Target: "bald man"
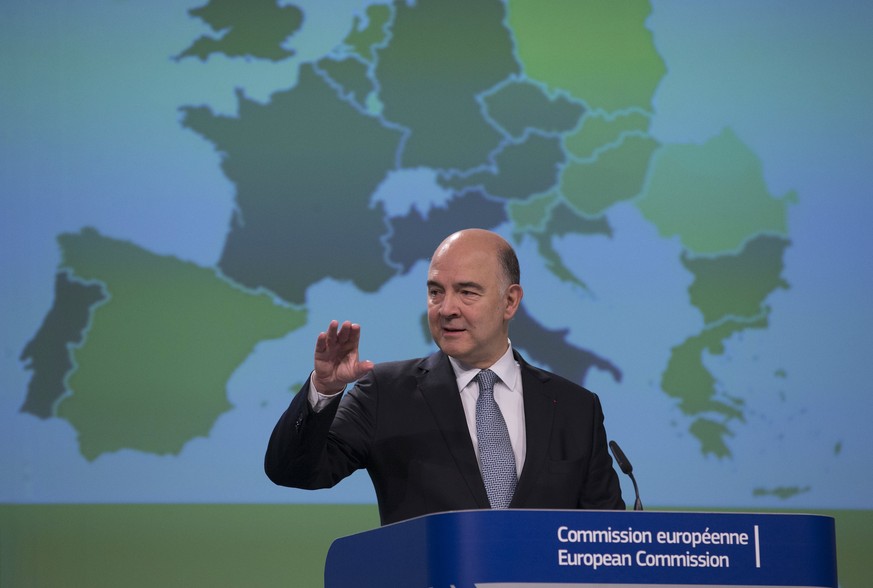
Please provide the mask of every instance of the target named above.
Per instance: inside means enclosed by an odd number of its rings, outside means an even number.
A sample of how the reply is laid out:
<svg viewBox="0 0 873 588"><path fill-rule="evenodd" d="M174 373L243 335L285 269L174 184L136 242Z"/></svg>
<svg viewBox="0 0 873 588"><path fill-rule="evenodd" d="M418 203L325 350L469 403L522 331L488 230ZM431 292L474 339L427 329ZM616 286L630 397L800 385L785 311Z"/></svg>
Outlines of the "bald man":
<svg viewBox="0 0 873 588"><path fill-rule="evenodd" d="M333 321L316 341L313 373L274 428L265 457L265 472L275 484L306 489L330 488L358 469L367 469L375 488L382 525L436 512L486 508L624 509L619 483L608 452L601 405L596 395L573 382L530 365L512 348L508 329L523 297L518 260L510 244L494 232L469 228L450 235L437 248L432 257L427 279L427 309L430 331L439 351L425 358L377 364L359 359L360 325ZM506 493L504 499L495 496L494 486ZM489 409L482 408L484 401L494 399ZM342 391L357 382L346 395Z"/></svg>

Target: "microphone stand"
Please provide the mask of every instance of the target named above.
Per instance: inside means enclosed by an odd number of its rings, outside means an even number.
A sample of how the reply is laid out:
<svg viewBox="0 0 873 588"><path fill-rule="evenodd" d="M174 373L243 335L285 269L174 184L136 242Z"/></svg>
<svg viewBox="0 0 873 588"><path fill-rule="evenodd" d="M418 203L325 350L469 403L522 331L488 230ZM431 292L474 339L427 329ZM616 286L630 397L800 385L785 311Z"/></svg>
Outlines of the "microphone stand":
<svg viewBox="0 0 873 588"><path fill-rule="evenodd" d="M635 495L634 511L643 511L643 507L640 497L638 485L633 473L633 467L621 449L615 441L610 441L609 446L622 472L629 476L633 484Z"/></svg>

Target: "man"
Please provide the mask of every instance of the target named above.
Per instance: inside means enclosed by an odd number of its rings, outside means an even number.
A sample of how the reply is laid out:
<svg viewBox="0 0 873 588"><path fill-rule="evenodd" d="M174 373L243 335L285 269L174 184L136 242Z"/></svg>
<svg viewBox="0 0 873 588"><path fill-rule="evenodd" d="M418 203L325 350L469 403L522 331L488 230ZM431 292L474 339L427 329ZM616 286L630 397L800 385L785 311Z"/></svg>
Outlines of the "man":
<svg viewBox="0 0 873 588"><path fill-rule="evenodd" d="M426 358L377 364L359 359L360 325L332 321L327 331L317 336L313 373L274 428L264 461L268 478L280 485L310 489L331 487L357 469L366 468L375 487L382 525L440 511L489 508L624 509L619 484L608 451L599 398L575 383L527 364L511 347L508 327L523 298L516 255L509 244L496 233L470 228L447 237L434 252L428 273L427 304L429 327L439 351ZM348 384L358 382L347 395L341 394Z"/></svg>

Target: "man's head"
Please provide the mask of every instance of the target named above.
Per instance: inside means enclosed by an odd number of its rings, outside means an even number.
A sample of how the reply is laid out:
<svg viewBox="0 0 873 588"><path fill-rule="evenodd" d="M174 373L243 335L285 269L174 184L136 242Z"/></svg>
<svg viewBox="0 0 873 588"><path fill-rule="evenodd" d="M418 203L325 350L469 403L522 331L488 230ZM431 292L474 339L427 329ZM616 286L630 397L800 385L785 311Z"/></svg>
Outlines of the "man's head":
<svg viewBox="0 0 873 588"><path fill-rule="evenodd" d="M509 243L495 233L480 229L467 229L450 235L437 248L433 255L428 274L428 320L433 339L443 352L472 367L488 368L507 350L509 323L518 309L524 293L519 283L519 268L517 258Z"/></svg>

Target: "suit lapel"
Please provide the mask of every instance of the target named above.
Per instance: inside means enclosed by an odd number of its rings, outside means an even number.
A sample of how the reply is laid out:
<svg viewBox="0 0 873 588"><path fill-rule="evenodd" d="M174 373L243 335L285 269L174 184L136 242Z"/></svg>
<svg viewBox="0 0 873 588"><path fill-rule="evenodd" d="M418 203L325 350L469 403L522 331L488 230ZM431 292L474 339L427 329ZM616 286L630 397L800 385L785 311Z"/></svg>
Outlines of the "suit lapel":
<svg viewBox="0 0 873 588"><path fill-rule="evenodd" d="M524 466L510 507L523 508L527 497L540 477L548 458L548 446L554 419L555 401L545 385L550 379L549 375L529 365L516 352L516 358L521 367L525 421L526 451Z"/></svg>
<svg viewBox="0 0 873 588"><path fill-rule="evenodd" d="M446 355L438 351L424 360L420 366L421 370L418 376L418 385L423 397L426 402L461 473L477 505L481 508L489 508L490 506L468 428L453 369Z"/></svg>

